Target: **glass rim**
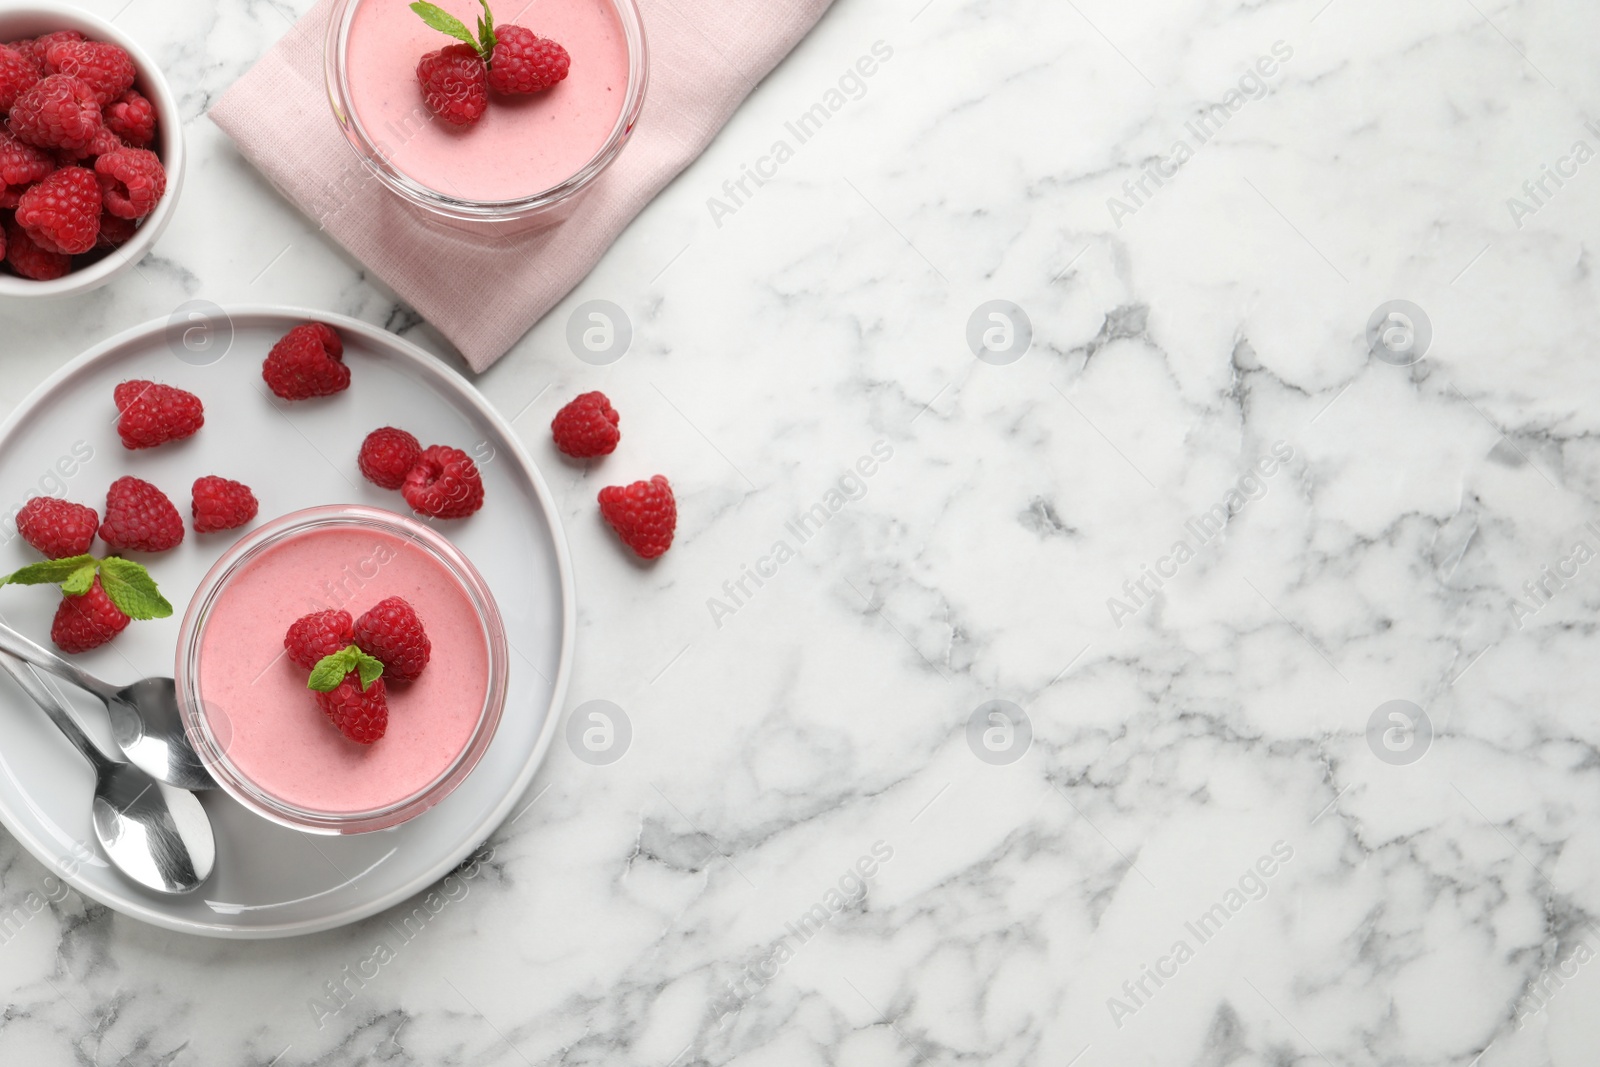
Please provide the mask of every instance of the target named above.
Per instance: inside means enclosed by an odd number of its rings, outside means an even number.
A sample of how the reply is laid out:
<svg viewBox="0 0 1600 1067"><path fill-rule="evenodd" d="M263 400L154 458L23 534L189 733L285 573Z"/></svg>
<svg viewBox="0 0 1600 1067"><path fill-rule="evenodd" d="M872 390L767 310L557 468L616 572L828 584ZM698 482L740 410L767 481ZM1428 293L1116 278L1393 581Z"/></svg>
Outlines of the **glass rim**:
<svg viewBox="0 0 1600 1067"><path fill-rule="evenodd" d="M291 512L252 531L225 551L200 582L180 625L175 668L176 696L185 733L207 769L225 792L257 815L293 829L322 834L354 834L395 827L427 811L447 797L476 768L498 730L508 692L509 652L500 611L481 573L455 545L434 530L397 513L361 505L326 505ZM286 539L315 529L375 528L419 546L452 573L480 616L488 664L484 703L471 736L447 766L424 786L393 802L363 811L331 812L301 807L262 789L236 767L227 754L230 742L217 738L199 690L200 636L216 601L240 569Z"/></svg>
<svg viewBox="0 0 1600 1067"><path fill-rule="evenodd" d="M324 50L325 84L334 118L361 163L393 191L411 203L448 218L472 222L510 221L538 215L587 188L614 161L634 132L644 101L649 80L649 51L642 17L635 0L608 0L622 25L629 56L629 77L621 111L606 142L580 171L557 185L523 197L498 200L480 200L448 194L420 182L395 166L366 130L353 103L345 61L350 28L361 0L338 0L330 16Z"/></svg>

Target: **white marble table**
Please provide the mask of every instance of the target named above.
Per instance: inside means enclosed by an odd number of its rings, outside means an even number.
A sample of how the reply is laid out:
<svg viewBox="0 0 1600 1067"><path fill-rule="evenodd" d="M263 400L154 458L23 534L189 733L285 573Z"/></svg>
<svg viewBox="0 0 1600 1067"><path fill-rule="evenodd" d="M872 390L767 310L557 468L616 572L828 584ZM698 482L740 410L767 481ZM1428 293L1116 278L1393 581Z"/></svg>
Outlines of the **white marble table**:
<svg viewBox="0 0 1600 1067"><path fill-rule="evenodd" d="M845 0L758 92L710 151L634 224L593 275L480 383L543 458L549 417L575 391L602 387L625 414L624 465L673 477L683 513L677 546L648 570L623 561L592 506L606 473L547 463L575 554L580 601L577 669L567 706L607 698L632 719L632 747L609 767L586 764L560 743L466 887L382 968L366 964L395 915L287 943L221 943L167 934L63 894L0 943L0 1064L834 1065L1586 1065L1600 1046L1600 929L1600 660L1594 653L1600 478L1597 237L1600 13L1582 0L1298 0L1245 7L1180 0ZM175 223L141 271L90 297L47 307L0 306L0 410L97 339L191 300L294 303L356 314L440 351L439 339L266 188L202 113L308 3L89 0L137 32L168 69L187 116L194 163ZM877 41L893 53L863 92L737 205L724 192ZM571 310L594 298L624 307L636 334L622 361L595 368L565 342ZM997 299L1024 309L1033 333L1022 359L975 359L965 337L976 309ZM1369 315L1391 300L1414 301L1432 326L1425 354L1399 330L1375 359L1365 336ZM1 838L0 913L16 911L48 872ZM1025 710L1026 730L985 718L996 699Z"/></svg>

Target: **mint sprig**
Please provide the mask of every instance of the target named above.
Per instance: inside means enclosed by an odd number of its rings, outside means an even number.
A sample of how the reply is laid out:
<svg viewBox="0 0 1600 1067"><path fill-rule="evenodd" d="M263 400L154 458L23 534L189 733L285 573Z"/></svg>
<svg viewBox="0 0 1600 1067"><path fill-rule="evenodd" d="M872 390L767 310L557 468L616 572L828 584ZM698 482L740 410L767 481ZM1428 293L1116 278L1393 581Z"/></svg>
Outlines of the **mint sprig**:
<svg viewBox="0 0 1600 1067"><path fill-rule="evenodd" d="M0 587L9 584L26 585L57 584L67 596L80 596L91 590L97 572L106 595L117 608L132 619L146 620L170 617L175 609L161 594L157 584L142 564L119 557L108 557L100 561L89 554L55 560L49 560L27 565L0 579Z"/></svg>
<svg viewBox="0 0 1600 1067"><path fill-rule="evenodd" d="M363 691L367 689L382 675L383 665L380 661L352 644L321 659L313 669L307 683L309 689L325 693L334 691L352 670L357 671Z"/></svg>
<svg viewBox="0 0 1600 1067"><path fill-rule="evenodd" d="M478 31L476 36L462 21L436 5L425 0L419 0L409 5L411 9L430 27L473 47L487 63L497 41L494 31L493 15L486 0L480 0L485 14L477 19Z"/></svg>

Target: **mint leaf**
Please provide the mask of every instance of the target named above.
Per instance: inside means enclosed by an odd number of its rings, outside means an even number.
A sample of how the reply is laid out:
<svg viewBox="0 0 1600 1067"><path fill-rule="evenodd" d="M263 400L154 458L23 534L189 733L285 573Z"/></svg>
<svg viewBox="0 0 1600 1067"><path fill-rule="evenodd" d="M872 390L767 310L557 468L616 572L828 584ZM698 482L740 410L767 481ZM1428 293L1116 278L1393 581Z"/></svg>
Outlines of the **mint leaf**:
<svg viewBox="0 0 1600 1067"><path fill-rule="evenodd" d="M80 569L95 562L94 557L88 554L56 560L43 561L25 566L0 581L0 585L7 584L35 585L40 584L58 584L68 580Z"/></svg>
<svg viewBox="0 0 1600 1067"><path fill-rule="evenodd" d="M80 595L88 592L92 586L97 570L97 564L92 560L83 564L69 576L61 582L61 589L64 594L73 596Z"/></svg>
<svg viewBox="0 0 1600 1067"><path fill-rule="evenodd" d="M367 689L382 675L383 665L380 661L364 652L358 651L356 666L363 691Z"/></svg>
<svg viewBox="0 0 1600 1067"><path fill-rule="evenodd" d="M352 645L321 659L312 670L307 683L308 688L320 692L331 692L337 689L354 665L353 654L359 651Z"/></svg>
<svg viewBox="0 0 1600 1067"><path fill-rule="evenodd" d="M313 690L326 693L337 689L351 671L357 672L363 691L382 675L383 664L379 661L352 644L343 649L326 656L316 664L308 679L307 686Z"/></svg>
<svg viewBox="0 0 1600 1067"><path fill-rule="evenodd" d="M457 18L433 4L419 0L409 6L430 27L477 48L478 44L470 30Z"/></svg>
<svg viewBox="0 0 1600 1067"><path fill-rule="evenodd" d="M484 9L484 16L478 19L479 49L486 62L498 42L494 30L494 17L487 0L479 0Z"/></svg>
<svg viewBox="0 0 1600 1067"><path fill-rule="evenodd" d="M142 565L136 562L118 557L108 557L100 563L101 584L114 606L133 619L144 620L171 617L174 608L161 594L157 585Z"/></svg>

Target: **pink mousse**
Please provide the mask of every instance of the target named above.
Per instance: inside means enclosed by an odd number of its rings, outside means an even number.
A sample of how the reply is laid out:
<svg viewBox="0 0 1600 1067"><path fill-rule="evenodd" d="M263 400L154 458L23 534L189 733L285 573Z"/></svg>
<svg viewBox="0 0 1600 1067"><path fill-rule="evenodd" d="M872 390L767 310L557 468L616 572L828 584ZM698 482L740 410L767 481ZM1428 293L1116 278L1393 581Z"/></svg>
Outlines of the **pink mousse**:
<svg viewBox="0 0 1600 1067"><path fill-rule="evenodd" d="M376 810L416 794L445 772L470 740L481 714L487 690L488 654L482 623L468 595L439 560L408 541L376 530L313 530L271 546L232 577L217 597L201 638L198 686L207 717L239 774L282 802L324 814ZM415 682L394 684L388 688L389 721L386 736L369 746L348 741L328 722L306 686L308 672L289 661L282 642L290 623L312 611L338 607L355 617L388 596L402 596L415 607L433 643L429 666Z"/></svg>
<svg viewBox="0 0 1600 1067"><path fill-rule="evenodd" d="M571 57L570 76L550 90L537 94L503 95L492 92L487 114L471 128L456 128L428 113L415 72L422 55L458 42L427 26L403 0L362 0L353 16L347 40L346 69L355 116L371 140L399 171L435 192L470 200L511 200L531 196L558 185L577 174L606 144L621 114L628 87L629 57L625 35L611 0L535 0L519 15L522 0L491 2L496 15L564 45ZM474 28L482 10L476 0L434 0L439 6Z"/></svg>

